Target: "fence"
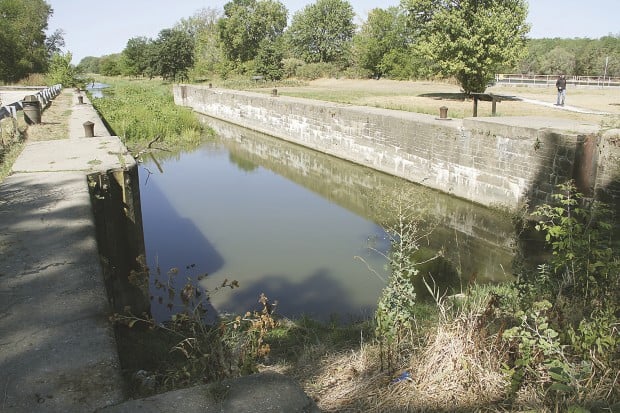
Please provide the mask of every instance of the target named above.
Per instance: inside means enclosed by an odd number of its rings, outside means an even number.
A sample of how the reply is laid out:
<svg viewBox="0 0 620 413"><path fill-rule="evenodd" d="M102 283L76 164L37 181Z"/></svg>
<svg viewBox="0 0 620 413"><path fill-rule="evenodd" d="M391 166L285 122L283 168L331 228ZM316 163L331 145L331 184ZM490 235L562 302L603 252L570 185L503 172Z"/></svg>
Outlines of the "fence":
<svg viewBox="0 0 620 413"><path fill-rule="evenodd" d="M20 100L4 105L0 101L0 156L4 147L10 144L11 141L16 137L18 129L18 112L23 110L23 101ZM59 84L43 89L37 91L34 95L37 98L42 109L47 107L51 100L55 98L59 94L62 89L62 85ZM2 121L7 118L9 118L13 121L9 123L9 127L5 126L3 131Z"/></svg>
<svg viewBox="0 0 620 413"><path fill-rule="evenodd" d="M58 95L62 89L62 84L58 84L38 91L35 95L38 99L42 108L46 108L50 101ZM17 119L17 112L23 109L23 105L22 101L17 101L4 105L0 106L0 120L8 117L12 117Z"/></svg>
<svg viewBox="0 0 620 413"><path fill-rule="evenodd" d="M509 85L517 85L522 84L526 85L549 86L554 86L557 79L557 75L536 75L514 74L495 74L495 80L496 84ZM605 87L620 87L620 78L616 77L590 76L567 76L567 83L574 86Z"/></svg>

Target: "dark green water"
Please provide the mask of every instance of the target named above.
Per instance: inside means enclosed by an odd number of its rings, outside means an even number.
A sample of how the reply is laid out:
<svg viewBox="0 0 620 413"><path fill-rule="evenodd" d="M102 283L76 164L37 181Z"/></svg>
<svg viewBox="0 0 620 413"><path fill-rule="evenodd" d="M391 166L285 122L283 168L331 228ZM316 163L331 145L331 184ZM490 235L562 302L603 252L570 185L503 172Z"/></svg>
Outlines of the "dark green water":
<svg viewBox="0 0 620 413"><path fill-rule="evenodd" d="M421 246L422 256L431 256L442 248L445 256L420 270L424 276L432 275L444 288L457 292L469 282L500 282L509 278L513 249L513 228L505 216L474 204L450 197L384 174L267 136L208 118L202 119L219 132L217 138L195 150L158 160L163 174L154 163L145 163L140 171L142 208L147 259L153 279L165 284L170 281L178 288L188 280L196 281L199 274L209 274L199 283L212 292L226 279L239 281L240 289L223 289L211 295L212 312L241 313L256 308L260 292L279 302L277 313L291 317L307 314L324 320L336 314L342 320L372 315L387 276L385 267L389 244L381 224L393 221L399 198L406 194L405 204L413 205L426 222L435 222L431 236ZM154 314L159 318L167 317L169 297L153 285ZM175 275L166 275L171 267L178 269Z"/></svg>

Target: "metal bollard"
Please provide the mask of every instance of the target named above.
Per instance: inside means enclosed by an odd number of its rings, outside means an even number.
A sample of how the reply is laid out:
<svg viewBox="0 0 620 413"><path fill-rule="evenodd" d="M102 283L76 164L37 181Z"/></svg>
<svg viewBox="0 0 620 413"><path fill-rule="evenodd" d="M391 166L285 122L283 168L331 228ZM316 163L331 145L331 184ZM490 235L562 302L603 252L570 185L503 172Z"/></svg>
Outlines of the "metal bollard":
<svg viewBox="0 0 620 413"><path fill-rule="evenodd" d="M443 106L439 108L440 110L440 119L447 119L447 117L448 107L444 106Z"/></svg>
<svg viewBox="0 0 620 413"><path fill-rule="evenodd" d="M83 123L85 137L94 137L94 123L90 121L87 121Z"/></svg>
<svg viewBox="0 0 620 413"><path fill-rule="evenodd" d="M41 124L41 105L37 96L33 95L29 95L25 97L23 101L22 100L23 106L24 118L27 124L31 125L34 124Z"/></svg>

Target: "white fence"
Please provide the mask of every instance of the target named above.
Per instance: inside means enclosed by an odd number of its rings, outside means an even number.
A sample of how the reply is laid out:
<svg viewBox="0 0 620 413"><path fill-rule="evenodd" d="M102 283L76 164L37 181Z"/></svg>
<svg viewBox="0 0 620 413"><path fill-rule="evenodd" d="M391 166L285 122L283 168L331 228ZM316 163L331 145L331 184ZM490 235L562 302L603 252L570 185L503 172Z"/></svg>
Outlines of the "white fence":
<svg viewBox="0 0 620 413"><path fill-rule="evenodd" d="M554 86L557 79L557 75L535 75L513 74L495 74L495 80L496 84L507 85L517 85L521 84L547 86ZM620 87L620 78L616 77L590 76L567 76L567 83L574 86L607 87Z"/></svg>

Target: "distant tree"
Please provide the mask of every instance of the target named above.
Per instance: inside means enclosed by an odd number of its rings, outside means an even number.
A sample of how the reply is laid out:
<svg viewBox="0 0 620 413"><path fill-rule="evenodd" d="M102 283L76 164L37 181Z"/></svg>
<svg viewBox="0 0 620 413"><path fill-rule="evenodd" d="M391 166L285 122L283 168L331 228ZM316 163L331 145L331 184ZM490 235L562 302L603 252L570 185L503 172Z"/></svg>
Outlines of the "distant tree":
<svg viewBox="0 0 620 413"><path fill-rule="evenodd" d="M72 57L72 53L61 54L63 53L55 53L51 58L48 71L46 76L48 84L52 85L55 84L61 84L65 87L73 87L79 84L77 68L71 63Z"/></svg>
<svg viewBox="0 0 620 413"><path fill-rule="evenodd" d="M102 60L98 57L90 56L86 56L80 61L77 67L78 71L84 73L90 73L101 74L100 66L100 62Z"/></svg>
<svg viewBox="0 0 620 413"><path fill-rule="evenodd" d="M541 64L540 68L543 73L550 74L575 74L575 55L562 47L557 46L553 49L545 56L545 60Z"/></svg>
<svg viewBox="0 0 620 413"><path fill-rule="evenodd" d="M47 66L48 54L45 42L46 38L45 31L48 25L48 19L53 13L52 8L44 0L0 0L0 81L7 82L14 82L32 73L44 73Z"/></svg>
<svg viewBox="0 0 620 413"><path fill-rule="evenodd" d="M526 53L526 36L530 26L526 23L527 13L527 0L401 0L401 6L407 11L410 23L414 30L419 31L422 40L415 45L420 52L428 57L429 63L439 73L445 76L454 76L466 93L483 92L496 73L507 67L513 67Z"/></svg>
<svg viewBox="0 0 620 413"><path fill-rule="evenodd" d="M287 11L284 5L276 0L234 0L224 4L224 15L218 22L218 32L224 54L229 60L237 62L247 62L255 58L259 52L261 44L265 41L274 41L282 35L287 23Z"/></svg>
<svg viewBox="0 0 620 413"><path fill-rule="evenodd" d="M145 37L135 37L128 40L125 48L122 53L120 65L121 64L123 74L130 76L140 76L145 75L150 64L148 55L152 40Z"/></svg>
<svg viewBox="0 0 620 413"><path fill-rule="evenodd" d="M373 77L378 78L394 69L393 65L399 52L404 55L408 52L411 40L406 23L405 17L400 11L398 7L390 7L386 9L377 8L370 11L367 20L362 24L360 29L353 39L354 47L358 65L363 69L371 73Z"/></svg>
<svg viewBox="0 0 620 413"><path fill-rule="evenodd" d="M174 28L188 32L194 41L194 64L191 73L193 77L204 77L209 75L216 71L218 66L224 58L223 54L219 46L218 33L218 21L222 16L219 10L211 8L204 8L197 11L194 15L187 19L182 19Z"/></svg>
<svg viewBox="0 0 620 413"><path fill-rule="evenodd" d="M292 49L293 54L307 63L329 63L342 61L347 54L355 29L353 21L355 14L350 3L345 0L317 0L315 4L310 4L294 15L290 26L287 32Z"/></svg>
<svg viewBox="0 0 620 413"><path fill-rule="evenodd" d="M620 35L616 36L605 36L599 39L581 38L566 39L558 38L528 39L528 53L513 69L523 73L556 75L560 72L577 76L597 76L602 77L607 67L606 75L613 77L620 76Z"/></svg>
<svg viewBox="0 0 620 413"><path fill-rule="evenodd" d="M110 55L105 55L100 58L100 74L107 76L118 76L122 74L120 66L120 60L121 54L112 54Z"/></svg>
<svg viewBox="0 0 620 413"><path fill-rule="evenodd" d="M151 49L151 65L155 64L155 72L160 75L165 79L175 81L178 79L188 79L188 71L194 63L194 42L188 33L177 29L165 29L160 32L158 37L155 41L155 49ZM157 61L153 62L154 56L157 56Z"/></svg>

